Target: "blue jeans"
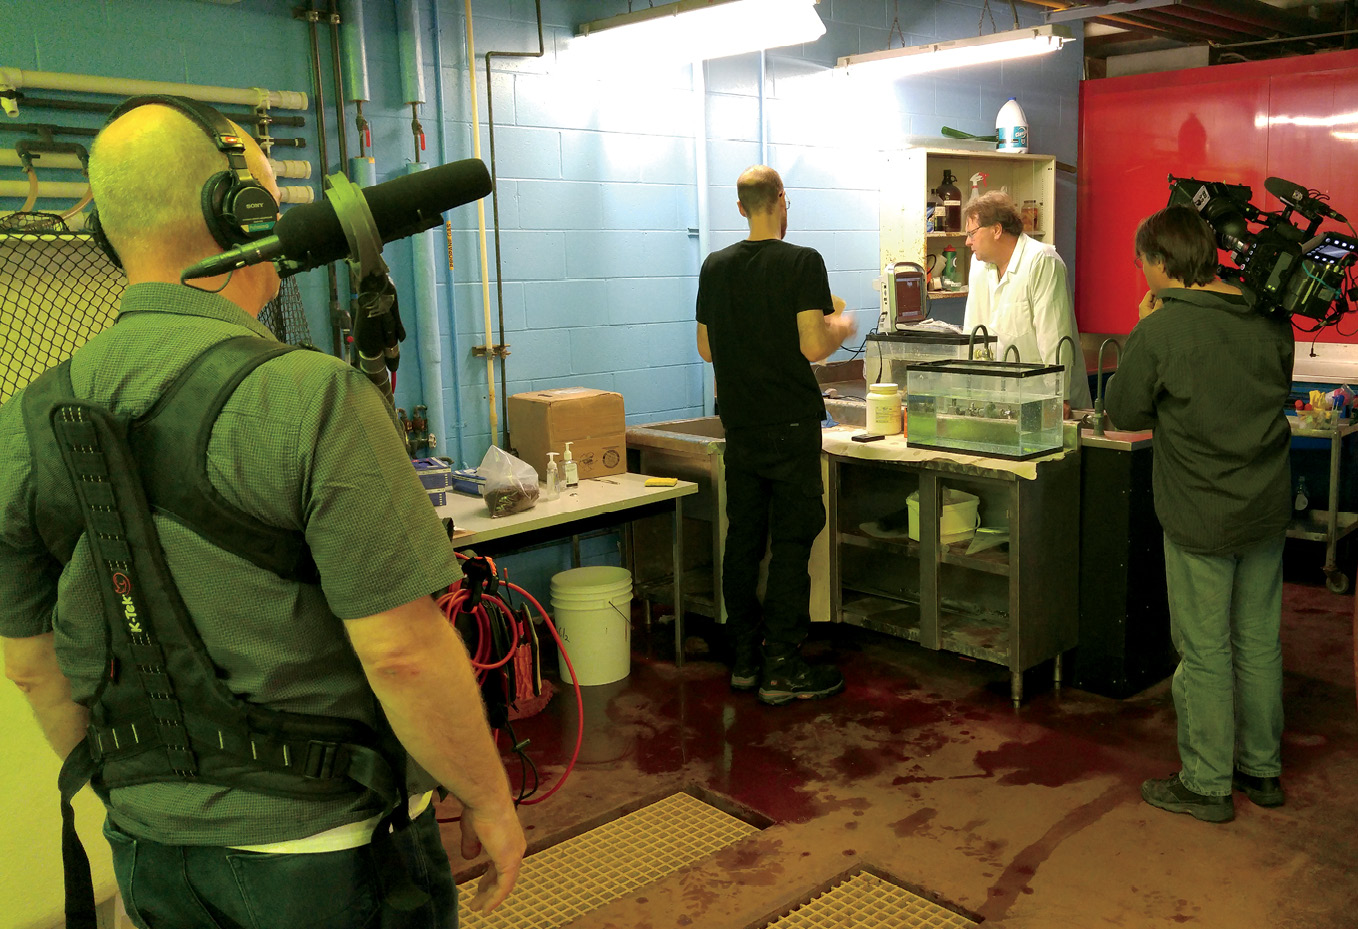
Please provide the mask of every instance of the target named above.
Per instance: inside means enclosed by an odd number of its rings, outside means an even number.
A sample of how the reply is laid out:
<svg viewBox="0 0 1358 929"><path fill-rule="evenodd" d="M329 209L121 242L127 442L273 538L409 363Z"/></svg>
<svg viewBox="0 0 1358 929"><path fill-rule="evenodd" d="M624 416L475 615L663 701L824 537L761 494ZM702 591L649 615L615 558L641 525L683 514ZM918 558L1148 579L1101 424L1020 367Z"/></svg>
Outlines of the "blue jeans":
<svg viewBox="0 0 1358 929"><path fill-rule="evenodd" d="M1164 546L1172 638L1181 660L1173 676L1172 690L1178 721L1178 744L1182 765L1181 780L1190 790L1209 796L1230 795L1233 765L1246 774L1273 778L1281 773L1280 745L1283 723L1280 631L1283 536L1279 535L1223 557L1187 553L1165 536Z"/></svg>
<svg viewBox="0 0 1358 929"><path fill-rule="evenodd" d="M810 586L809 561L812 545L825 523L821 474L821 427L818 420L797 424L727 431L724 461L728 525L722 569L722 586L730 633L738 649L754 648L764 638L765 650L785 654L795 651L808 634ZM770 555L763 608L757 598L759 567L767 549Z"/></svg>
<svg viewBox="0 0 1358 929"><path fill-rule="evenodd" d="M171 846L128 836L107 820L104 831L112 848L114 870L128 916L141 929L380 929L457 929L457 895L432 806L394 839L397 851L416 885L430 894L431 901L412 913L401 913L384 906L371 846L313 854L277 854L242 851L213 846Z"/></svg>

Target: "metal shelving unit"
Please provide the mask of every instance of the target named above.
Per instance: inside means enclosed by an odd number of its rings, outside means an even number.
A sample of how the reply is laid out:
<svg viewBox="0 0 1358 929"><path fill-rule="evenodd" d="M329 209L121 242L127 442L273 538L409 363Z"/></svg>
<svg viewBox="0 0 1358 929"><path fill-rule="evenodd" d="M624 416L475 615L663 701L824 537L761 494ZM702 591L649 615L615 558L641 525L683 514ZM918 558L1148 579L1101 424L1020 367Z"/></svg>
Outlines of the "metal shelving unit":
<svg viewBox="0 0 1358 929"><path fill-rule="evenodd" d="M1339 511L1341 452L1344 438L1358 430L1358 425L1342 419L1336 419L1331 429L1309 429L1301 427L1296 417L1288 416L1293 438L1316 438L1327 440L1330 445L1329 482L1327 507L1324 511L1308 510L1294 518L1286 533L1288 538L1325 542L1326 552L1323 570L1326 576L1326 585L1332 592L1341 594L1348 591L1352 579L1337 566L1336 552L1339 541L1358 529L1358 513Z"/></svg>

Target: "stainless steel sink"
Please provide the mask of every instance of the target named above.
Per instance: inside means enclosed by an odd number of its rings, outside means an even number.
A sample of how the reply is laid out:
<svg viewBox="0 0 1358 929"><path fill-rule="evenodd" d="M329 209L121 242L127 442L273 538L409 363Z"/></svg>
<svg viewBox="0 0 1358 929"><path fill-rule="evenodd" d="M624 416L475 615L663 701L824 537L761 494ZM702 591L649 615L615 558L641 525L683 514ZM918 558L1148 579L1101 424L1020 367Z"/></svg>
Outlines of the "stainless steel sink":
<svg viewBox="0 0 1358 929"><path fill-rule="evenodd" d="M684 498L684 610L724 620L720 577L726 527L726 509L724 467L724 431L717 416L644 424L626 429L629 470L651 475L673 477L698 483L698 493ZM666 518L664 526L639 524L633 532L632 557L636 590L645 602L669 602L673 569L670 560L669 526Z"/></svg>

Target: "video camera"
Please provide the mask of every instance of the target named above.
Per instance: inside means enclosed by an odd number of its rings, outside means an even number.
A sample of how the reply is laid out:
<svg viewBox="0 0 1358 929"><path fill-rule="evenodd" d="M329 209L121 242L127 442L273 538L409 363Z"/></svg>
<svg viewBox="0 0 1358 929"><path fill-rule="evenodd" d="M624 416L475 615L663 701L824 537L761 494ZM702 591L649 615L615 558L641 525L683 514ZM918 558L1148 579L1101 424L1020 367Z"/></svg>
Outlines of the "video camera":
<svg viewBox="0 0 1358 929"><path fill-rule="evenodd" d="M1347 224L1347 219L1328 205L1325 195L1280 178L1269 177L1264 188L1284 203L1281 212L1266 212L1250 204L1251 187L1169 176L1170 205L1185 205L1196 209L1212 229L1221 248L1228 251L1236 266L1220 265L1220 277L1254 293L1260 311L1300 315L1317 320L1319 326L1335 324L1352 306L1356 289L1348 274L1358 260L1358 238L1330 231L1317 234L1325 217ZM1294 212L1306 221L1304 226L1293 223ZM1250 223L1260 228L1252 233Z"/></svg>

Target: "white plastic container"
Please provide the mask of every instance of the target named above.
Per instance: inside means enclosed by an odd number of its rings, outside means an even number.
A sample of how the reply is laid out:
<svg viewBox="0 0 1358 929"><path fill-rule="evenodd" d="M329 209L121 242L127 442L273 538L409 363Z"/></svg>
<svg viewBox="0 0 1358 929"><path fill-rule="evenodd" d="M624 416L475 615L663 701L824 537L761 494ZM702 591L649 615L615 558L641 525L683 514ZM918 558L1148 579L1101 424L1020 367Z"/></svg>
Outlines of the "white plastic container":
<svg viewBox="0 0 1358 929"><path fill-rule="evenodd" d="M553 576L550 583L553 616L580 685L608 684L626 677L630 672L630 648L632 581L630 572L625 568L609 566L588 566L560 572ZM562 682L571 681L570 671L563 658L558 664Z"/></svg>
<svg viewBox="0 0 1358 929"><path fill-rule="evenodd" d="M891 435L900 434L903 430L903 417L901 393L895 383L884 382L871 384L867 398L865 433L879 435Z"/></svg>
<svg viewBox="0 0 1358 929"><path fill-rule="evenodd" d="M946 487L939 523L940 543L945 544L968 540L974 536L979 523L978 507L979 499L976 495ZM907 497L909 538L918 541L920 537L919 498L918 492L913 492Z"/></svg>
<svg viewBox="0 0 1358 929"><path fill-rule="evenodd" d="M1029 145L1028 122L1023 110L1013 96L999 110L996 120L997 151L1007 153L1027 153Z"/></svg>

